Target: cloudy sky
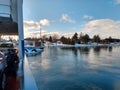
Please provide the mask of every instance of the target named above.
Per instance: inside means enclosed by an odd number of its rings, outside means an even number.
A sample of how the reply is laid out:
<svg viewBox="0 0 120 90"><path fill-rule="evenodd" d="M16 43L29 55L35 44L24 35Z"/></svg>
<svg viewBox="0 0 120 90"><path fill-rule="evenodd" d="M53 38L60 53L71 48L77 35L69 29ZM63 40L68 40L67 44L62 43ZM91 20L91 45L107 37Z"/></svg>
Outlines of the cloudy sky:
<svg viewBox="0 0 120 90"><path fill-rule="evenodd" d="M96 34L98 34L103 38L111 36L115 38L120 38L120 0L23 0L23 13L25 37L32 35L35 37L39 37L40 28L41 26L42 33L46 34L51 33L57 33L68 35L75 32L79 33L81 32L89 34L91 37Z"/></svg>

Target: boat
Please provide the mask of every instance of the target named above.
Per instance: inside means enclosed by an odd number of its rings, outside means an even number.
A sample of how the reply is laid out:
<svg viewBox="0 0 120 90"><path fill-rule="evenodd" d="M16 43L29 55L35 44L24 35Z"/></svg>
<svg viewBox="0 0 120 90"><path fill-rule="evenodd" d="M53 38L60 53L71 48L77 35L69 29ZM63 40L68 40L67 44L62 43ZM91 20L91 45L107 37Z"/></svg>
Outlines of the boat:
<svg viewBox="0 0 120 90"><path fill-rule="evenodd" d="M54 43L51 43L47 46L52 47L62 47L63 45L64 44L60 41L58 41Z"/></svg>
<svg viewBox="0 0 120 90"><path fill-rule="evenodd" d="M43 51L42 49L38 48L34 47L36 46L30 45L26 45L25 48L25 52L26 56L34 56L38 54Z"/></svg>

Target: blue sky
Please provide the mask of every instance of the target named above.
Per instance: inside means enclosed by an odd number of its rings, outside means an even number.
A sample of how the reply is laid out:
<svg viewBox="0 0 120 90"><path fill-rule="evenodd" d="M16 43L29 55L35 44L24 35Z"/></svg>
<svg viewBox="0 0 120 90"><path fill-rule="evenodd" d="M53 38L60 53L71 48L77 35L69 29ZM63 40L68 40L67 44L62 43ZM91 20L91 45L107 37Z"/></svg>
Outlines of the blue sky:
<svg viewBox="0 0 120 90"><path fill-rule="evenodd" d="M90 34L92 37L94 34L98 34L100 35L104 38L106 36L111 36L116 38L120 38L120 34L117 33L120 33L119 26L120 28L120 0L23 0L23 11L25 31L25 33L26 37L28 33L33 33L33 36L35 32L38 33L39 31L39 25L41 22L41 27L43 32L48 33L55 33L53 32L62 33L69 33L82 32ZM107 25L107 29L106 27Z"/></svg>

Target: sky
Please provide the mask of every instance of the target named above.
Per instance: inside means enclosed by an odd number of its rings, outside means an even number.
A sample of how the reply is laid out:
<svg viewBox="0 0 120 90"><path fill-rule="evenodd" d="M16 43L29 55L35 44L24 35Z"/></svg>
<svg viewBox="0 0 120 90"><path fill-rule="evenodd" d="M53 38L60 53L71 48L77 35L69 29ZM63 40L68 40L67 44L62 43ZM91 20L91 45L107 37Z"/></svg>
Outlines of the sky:
<svg viewBox="0 0 120 90"><path fill-rule="evenodd" d="M91 38L94 35L100 35L101 38L106 38L110 36L111 36L114 38L120 38L120 0L23 0L23 11L24 29L24 33L25 37L39 37L40 35L40 28L42 32L42 35L47 34L45 35L52 34L58 34L59 36L63 35L67 36L71 36L73 34L77 32L78 34L82 32L84 34L89 34Z"/></svg>

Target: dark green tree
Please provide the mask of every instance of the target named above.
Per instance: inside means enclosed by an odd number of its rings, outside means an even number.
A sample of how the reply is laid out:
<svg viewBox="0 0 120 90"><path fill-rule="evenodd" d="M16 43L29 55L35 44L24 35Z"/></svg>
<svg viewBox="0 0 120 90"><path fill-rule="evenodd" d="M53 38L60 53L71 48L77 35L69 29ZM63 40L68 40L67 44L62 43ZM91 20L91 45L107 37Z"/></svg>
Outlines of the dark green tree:
<svg viewBox="0 0 120 90"><path fill-rule="evenodd" d="M85 34L83 37L85 45L86 44L88 43L90 39L88 34Z"/></svg>
<svg viewBox="0 0 120 90"><path fill-rule="evenodd" d="M93 42L99 43L101 39L100 39L99 35L94 35L93 38Z"/></svg>
<svg viewBox="0 0 120 90"><path fill-rule="evenodd" d="M75 33L72 38L73 43L79 42L78 41L78 35L79 34Z"/></svg>
<svg viewBox="0 0 120 90"><path fill-rule="evenodd" d="M53 40L51 36L50 36L48 40L51 42L53 42Z"/></svg>
<svg viewBox="0 0 120 90"><path fill-rule="evenodd" d="M81 32L79 39L79 42L82 43L88 44L87 43L89 42L90 38L88 34L83 35Z"/></svg>
<svg viewBox="0 0 120 90"><path fill-rule="evenodd" d="M63 41L63 44L66 44L66 39L63 35L60 39L62 43Z"/></svg>
<svg viewBox="0 0 120 90"><path fill-rule="evenodd" d="M71 39L70 38L66 39L68 40L68 44L73 44Z"/></svg>
<svg viewBox="0 0 120 90"><path fill-rule="evenodd" d="M111 35L108 39L109 44L111 42L113 42Z"/></svg>

